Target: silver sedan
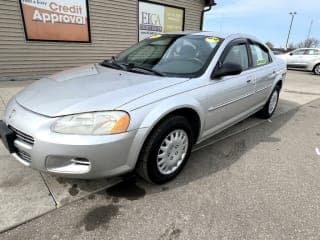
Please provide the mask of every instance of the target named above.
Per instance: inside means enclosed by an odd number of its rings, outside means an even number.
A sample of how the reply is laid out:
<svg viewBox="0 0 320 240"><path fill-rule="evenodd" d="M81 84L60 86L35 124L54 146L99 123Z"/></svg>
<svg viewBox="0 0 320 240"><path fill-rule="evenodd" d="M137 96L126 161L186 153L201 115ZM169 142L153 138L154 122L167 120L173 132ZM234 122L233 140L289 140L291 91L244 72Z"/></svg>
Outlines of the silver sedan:
<svg viewBox="0 0 320 240"><path fill-rule="evenodd" d="M88 65L64 71L42 79L29 86L11 99L6 108L3 121L0 122L0 133L4 144L12 155L20 162L35 169L67 177L88 179L114 176L135 170L147 180L159 184L167 182L177 176L188 160L193 145L205 140L255 113L264 118L270 118L276 109L281 88L286 75L286 67L285 62L275 57L267 47L254 37L241 34L219 34L208 32L184 33L155 35L134 45L117 56L97 64Z"/></svg>
<svg viewBox="0 0 320 240"><path fill-rule="evenodd" d="M305 70L310 71L317 75L320 75L320 49L314 48L301 48L285 54L279 55L277 56L285 61L286 61L287 65L288 68Z"/></svg>

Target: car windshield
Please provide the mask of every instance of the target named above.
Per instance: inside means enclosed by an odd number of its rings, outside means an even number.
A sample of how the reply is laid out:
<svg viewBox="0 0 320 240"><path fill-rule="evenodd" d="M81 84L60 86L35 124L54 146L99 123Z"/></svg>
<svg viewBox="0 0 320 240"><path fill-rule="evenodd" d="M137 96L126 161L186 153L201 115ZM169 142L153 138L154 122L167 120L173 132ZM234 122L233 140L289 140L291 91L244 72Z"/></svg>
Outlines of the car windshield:
<svg viewBox="0 0 320 240"><path fill-rule="evenodd" d="M139 71L146 73L168 76L181 77L196 77L201 75L206 69L222 40L220 38L213 36L191 35L155 35L140 42L119 54L116 58L113 58L113 62L119 65L126 66L128 71L132 70Z"/></svg>

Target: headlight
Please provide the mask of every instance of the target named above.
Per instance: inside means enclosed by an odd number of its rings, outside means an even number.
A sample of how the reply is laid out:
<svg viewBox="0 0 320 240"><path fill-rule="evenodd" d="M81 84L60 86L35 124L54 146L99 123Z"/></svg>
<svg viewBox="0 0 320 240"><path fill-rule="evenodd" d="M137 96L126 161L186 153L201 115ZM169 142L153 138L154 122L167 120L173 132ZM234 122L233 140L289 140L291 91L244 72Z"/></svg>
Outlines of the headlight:
<svg viewBox="0 0 320 240"><path fill-rule="evenodd" d="M105 112L96 112L80 114L71 115L63 117L57 120L51 127L52 131L59 133L68 134L91 135L101 135L116 134L126 132L129 125L130 119L129 115L125 112L121 111L107 111Z"/></svg>

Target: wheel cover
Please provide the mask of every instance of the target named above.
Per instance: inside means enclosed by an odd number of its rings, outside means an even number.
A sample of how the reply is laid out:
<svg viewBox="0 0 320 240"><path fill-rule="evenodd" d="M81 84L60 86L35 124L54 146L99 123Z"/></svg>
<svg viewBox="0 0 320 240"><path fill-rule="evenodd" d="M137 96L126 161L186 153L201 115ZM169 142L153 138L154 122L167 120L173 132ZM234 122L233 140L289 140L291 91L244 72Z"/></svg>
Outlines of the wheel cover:
<svg viewBox="0 0 320 240"><path fill-rule="evenodd" d="M270 99L268 111L269 111L269 114L272 114L274 111L276 107L278 99L278 91L274 91L272 94L272 95Z"/></svg>
<svg viewBox="0 0 320 240"><path fill-rule="evenodd" d="M315 73L318 75L320 75L320 65L317 65L315 69Z"/></svg>
<svg viewBox="0 0 320 240"><path fill-rule="evenodd" d="M189 143L189 139L187 134L184 130L180 129L179 130L175 130L168 134L162 142L159 149L157 157L157 167L160 173L166 175L172 174L179 168L184 161L186 157L188 151Z"/></svg>

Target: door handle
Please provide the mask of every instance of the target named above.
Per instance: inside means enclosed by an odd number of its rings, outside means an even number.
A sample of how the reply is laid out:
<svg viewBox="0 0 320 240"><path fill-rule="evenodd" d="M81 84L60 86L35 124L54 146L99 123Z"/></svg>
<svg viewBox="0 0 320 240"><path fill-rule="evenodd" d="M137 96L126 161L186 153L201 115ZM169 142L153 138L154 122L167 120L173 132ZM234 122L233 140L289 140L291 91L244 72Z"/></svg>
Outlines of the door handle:
<svg viewBox="0 0 320 240"><path fill-rule="evenodd" d="M249 79L245 82L250 83L253 81L250 79Z"/></svg>

